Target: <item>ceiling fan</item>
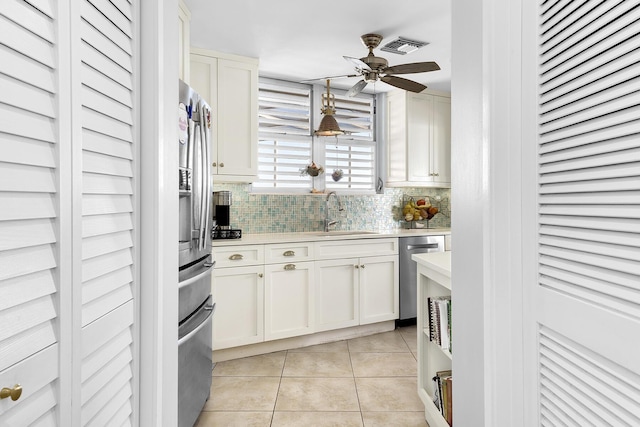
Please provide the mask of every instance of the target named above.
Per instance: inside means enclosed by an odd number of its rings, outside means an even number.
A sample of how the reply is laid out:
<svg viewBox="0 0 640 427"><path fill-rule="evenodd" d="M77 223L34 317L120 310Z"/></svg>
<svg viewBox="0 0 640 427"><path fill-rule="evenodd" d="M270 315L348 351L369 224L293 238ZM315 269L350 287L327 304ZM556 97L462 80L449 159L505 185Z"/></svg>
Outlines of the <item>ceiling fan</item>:
<svg viewBox="0 0 640 427"><path fill-rule="evenodd" d="M396 74L409 74L426 72L439 70L440 68L436 62L422 62L402 64L389 67L388 62L385 58L375 56L372 51L379 45L383 38L380 34L366 34L361 36L362 43L369 49L368 55L362 58L356 58L345 56L343 57L355 66L355 70L357 74L327 77L321 79L327 79L351 77L362 77L362 79L349 89L346 95L352 97L358 94L365 88L368 83L373 83L380 80L388 84L399 88L405 90L418 93L427 88L427 86L411 80L396 76Z"/></svg>

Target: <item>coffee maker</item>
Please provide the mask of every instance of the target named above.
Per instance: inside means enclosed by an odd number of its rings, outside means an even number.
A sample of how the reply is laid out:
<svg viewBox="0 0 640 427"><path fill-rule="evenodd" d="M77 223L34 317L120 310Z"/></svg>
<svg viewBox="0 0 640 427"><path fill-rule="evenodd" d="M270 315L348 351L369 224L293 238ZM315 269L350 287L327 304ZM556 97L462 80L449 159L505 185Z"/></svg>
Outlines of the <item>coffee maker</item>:
<svg viewBox="0 0 640 427"><path fill-rule="evenodd" d="M241 230L232 228L230 224L230 208L232 204L232 193L229 191L218 191L213 192L212 203L213 221L212 238L216 239L241 238Z"/></svg>

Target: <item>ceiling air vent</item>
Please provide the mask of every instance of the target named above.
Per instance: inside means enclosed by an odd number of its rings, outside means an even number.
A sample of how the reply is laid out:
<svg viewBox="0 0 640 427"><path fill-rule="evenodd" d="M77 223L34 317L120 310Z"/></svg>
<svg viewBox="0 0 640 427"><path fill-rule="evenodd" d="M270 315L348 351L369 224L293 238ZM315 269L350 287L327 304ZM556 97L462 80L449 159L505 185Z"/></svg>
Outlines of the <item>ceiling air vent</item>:
<svg viewBox="0 0 640 427"><path fill-rule="evenodd" d="M381 50L384 51L402 55L413 52L418 49L428 44L429 43L412 40L402 37L398 37L397 39L390 42L381 47Z"/></svg>

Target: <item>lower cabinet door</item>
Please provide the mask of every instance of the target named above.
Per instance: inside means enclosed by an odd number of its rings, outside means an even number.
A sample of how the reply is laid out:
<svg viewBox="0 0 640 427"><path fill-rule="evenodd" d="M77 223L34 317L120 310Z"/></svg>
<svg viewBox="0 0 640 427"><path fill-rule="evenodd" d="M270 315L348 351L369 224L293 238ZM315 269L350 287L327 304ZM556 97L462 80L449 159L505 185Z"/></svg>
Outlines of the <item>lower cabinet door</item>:
<svg viewBox="0 0 640 427"><path fill-rule="evenodd" d="M360 276L360 324L366 324L396 319L399 317L399 286L398 255L389 255L391 256L370 257L360 258L359 272Z"/></svg>
<svg viewBox="0 0 640 427"><path fill-rule="evenodd" d="M215 350L256 343L264 341L264 269L263 265L243 267L223 268L214 269L212 281L212 292L213 300L216 304L215 320L213 324L213 349Z"/></svg>
<svg viewBox="0 0 640 427"><path fill-rule="evenodd" d="M316 328L316 332L354 326L359 325L359 258L348 258L347 259L319 261L315 261L315 272Z"/></svg>
<svg viewBox="0 0 640 427"><path fill-rule="evenodd" d="M273 340L314 333L314 262L300 262L294 263L265 265L265 340Z"/></svg>

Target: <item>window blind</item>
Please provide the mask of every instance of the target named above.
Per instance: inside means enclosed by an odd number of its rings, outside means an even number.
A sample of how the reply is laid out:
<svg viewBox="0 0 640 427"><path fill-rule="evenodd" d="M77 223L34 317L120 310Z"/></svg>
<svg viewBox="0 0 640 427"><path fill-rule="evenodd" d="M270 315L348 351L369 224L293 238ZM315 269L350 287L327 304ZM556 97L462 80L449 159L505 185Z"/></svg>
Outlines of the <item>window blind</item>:
<svg viewBox="0 0 640 427"><path fill-rule="evenodd" d="M335 117L341 129L347 134L339 137L314 137L312 123L319 123L323 116L318 112L312 111L313 93L310 86L268 79L262 79L259 84L259 131L258 154L258 180L253 183L253 189L288 191L307 191L314 187L318 189L335 189L369 191L374 189L375 176L376 148L374 133L374 97L365 95L353 98L335 93L336 111ZM313 161L325 168L325 174L314 180L307 175L301 175L301 170ZM339 181L335 181L332 177L333 170L340 170L342 175Z"/></svg>
<svg viewBox="0 0 640 427"><path fill-rule="evenodd" d="M258 103L259 107L258 180L252 184L254 188L269 189L305 189L310 188L310 176L301 176L300 169L312 161L312 145L310 111L311 99L311 87L296 87L292 85L280 84L273 84L260 81Z"/></svg>

